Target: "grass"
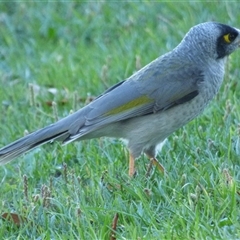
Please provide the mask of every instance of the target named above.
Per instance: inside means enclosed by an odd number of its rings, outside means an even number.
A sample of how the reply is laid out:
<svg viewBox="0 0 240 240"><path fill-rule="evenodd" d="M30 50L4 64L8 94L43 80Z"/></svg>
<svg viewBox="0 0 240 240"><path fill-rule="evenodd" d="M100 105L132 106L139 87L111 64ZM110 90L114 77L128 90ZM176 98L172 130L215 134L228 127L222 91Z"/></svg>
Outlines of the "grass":
<svg viewBox="0 0 240 240"><path fill-rule="evenodd" d="M170 136L162 151L158 157L168 171L168 177L161 175L156 169L152 170L149 177L145 177L148 161L143 155L137 162L138 175L133 179L128 179L128 154L120 141L112 139L99 139L75 143L62 147L57 143L47 145L32 151L12 162L0 168L0 215L12 213L21 218L21 222L0 219L0 239L110 239L113 218L118 214L118 218L115 235L119 239L240 239L239 182L240 178L239 163L239 155L240 113L239 109L240 87L238 83L240 52L236 52L229 59L224 83L218 95L205 111L203 115ZM109 86L128 77L140 67L176 46L191 26L204 21L215 20L239 27L240 17L237 3L213 2L156 3L146 2L67 2L22 2L0 2L0 100L1 104L0 127L0 147L22 136L25 130L33 131L55 121L52 105L53 101L57 103L58 118L68 115L70 111L80 108L93 97L98 95ZM33 84L34 96L34 104L30 105L31 95L29 84Z"/></svg>

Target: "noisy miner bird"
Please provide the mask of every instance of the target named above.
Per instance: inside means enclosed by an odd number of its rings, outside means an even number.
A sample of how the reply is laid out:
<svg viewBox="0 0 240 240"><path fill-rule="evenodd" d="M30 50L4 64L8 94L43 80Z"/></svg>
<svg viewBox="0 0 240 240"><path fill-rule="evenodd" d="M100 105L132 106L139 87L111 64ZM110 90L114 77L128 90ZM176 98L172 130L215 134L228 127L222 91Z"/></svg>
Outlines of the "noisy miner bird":
<svg viewBox="0 0 240 240"><path fill-rule="evenodd" d="M5 164L21 154L45 143L57 140L65 144L78 140L97 138L104 136L125 139L130 152L129 175L133 176L135 171L134 166L134 160L144 152L163 172L163 168L156 158L157 148L169 135L199 115L218 92L224 77L224 69L227 56L236 50L240 44L240 29L216 22L206 22L192 27L177 47L171 51L159 57L125 80L116 84L83 108L51 125L36 131L0 149L0 164Z"/></svg>

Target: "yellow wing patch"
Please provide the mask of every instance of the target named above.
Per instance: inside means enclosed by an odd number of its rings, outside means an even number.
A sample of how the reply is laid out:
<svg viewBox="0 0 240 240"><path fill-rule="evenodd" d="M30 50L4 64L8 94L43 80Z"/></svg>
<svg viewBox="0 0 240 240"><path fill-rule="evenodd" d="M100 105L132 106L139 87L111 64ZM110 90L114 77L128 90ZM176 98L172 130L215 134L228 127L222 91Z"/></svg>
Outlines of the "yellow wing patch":
<svg viewBox="0 0 240 240"><path fill-rule="evenodd" d="M131 101L126 103L126 104L123 105L115 108L106 113L105 116L114 115L115 115L128 110L133 108L136 107L149 103L154 101L154 100L150 98L145 95L142 96Z"/></svg>

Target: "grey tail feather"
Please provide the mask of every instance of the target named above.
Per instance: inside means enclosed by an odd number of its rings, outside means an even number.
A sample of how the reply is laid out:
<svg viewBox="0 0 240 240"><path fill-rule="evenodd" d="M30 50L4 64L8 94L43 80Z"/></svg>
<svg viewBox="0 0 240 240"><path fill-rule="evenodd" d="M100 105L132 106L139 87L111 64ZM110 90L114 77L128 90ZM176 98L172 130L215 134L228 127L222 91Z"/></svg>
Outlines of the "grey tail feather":
<svg viewBox="0 0 240 240"><path fill-rule="evenodd" d="M63 141L68 138L70 134L69 134L68 130L65 129L61 131L57 131L56 127L55 132L54 129L57 125L53 124L23 137L8 145L0 149L0 165L6 164L18 156L36 147L51 141L55 140L59 140Z"/></svg>

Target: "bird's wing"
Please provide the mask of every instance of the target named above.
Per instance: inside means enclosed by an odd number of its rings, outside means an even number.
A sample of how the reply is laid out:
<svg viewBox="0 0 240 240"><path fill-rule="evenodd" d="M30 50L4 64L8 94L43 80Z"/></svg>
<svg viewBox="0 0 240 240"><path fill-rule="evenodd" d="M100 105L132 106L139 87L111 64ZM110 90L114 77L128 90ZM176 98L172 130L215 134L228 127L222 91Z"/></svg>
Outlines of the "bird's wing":
<svg viewBox="0 0 240 240"><path fill-rule="evenodd" d="M189 101L195 97L199 94L200 87L204 80L204 76L202 71L200 70L198 66L193 66L190 64L171 64L167 71L154 69L154 64L152 70L149 72L154 72L154 76L151 76L152 80L150 81L154 84L147 84L147 80L143 79L141 80L146 82L143 84L138 84L138 91L142 94L147 94L149 97L154 99L155 101L153 112L154 113L168 109L177 105L182 104Z"/></svg>
<svg viewBox="0 0 240 240"><path fill-rule="evenodd" d="M135 74L127 80L119 83L109 89L91 103L85 107L85 122L83 127L82 125L76 133L77 126L79 127L77 113L76 114L76 121L73 121L70 127L70 133L72 128L74 133L70 138L75 139L111 123L136 117L163 111L176 105L189 101L198 95L199 85L203 80L203 77L200 70L180 63L180 65L175 65L171 64L170 67L164 69L157 59Z"/></svg>

